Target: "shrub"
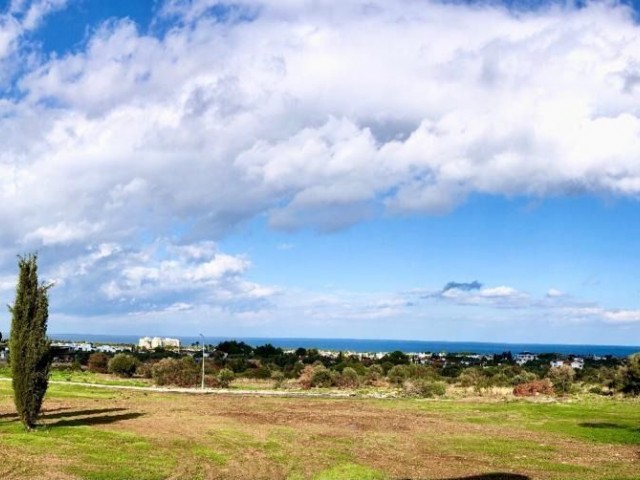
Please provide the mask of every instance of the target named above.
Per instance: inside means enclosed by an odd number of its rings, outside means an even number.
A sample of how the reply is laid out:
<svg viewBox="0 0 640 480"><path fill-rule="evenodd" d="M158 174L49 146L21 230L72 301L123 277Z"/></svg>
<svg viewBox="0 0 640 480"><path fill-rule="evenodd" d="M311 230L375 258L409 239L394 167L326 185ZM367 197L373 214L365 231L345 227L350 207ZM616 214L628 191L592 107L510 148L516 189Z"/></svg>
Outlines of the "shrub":
<svg viewBox="0 0 640 480"><path fill-rule="evenodd" d="M114 356L108 363L108 368L109 372L116 374L117 376L126 377L131 377L135 373L137 366L137 360L133 356L123 353L119 353Z"/></svg>
<svg viewBox="0 0 640 480"><path fill-rule="evenodd" d="M575 375L574 369L567 365L563 365L559 367L554 367L549 370L548 377L553 385L553 388L556 393L563 394L569 393L571 389Z"/></svg>
<svg viewBox="0 0 640 480"><path fill-rule="evenodd" d="M409 373L407 369L404 365L395 365L388 371L387 376L389 382L397 386L401 386L408 377Z"/></svg>
<svg viewBox="0 0 640 480"><path fill-rule="evenodd" d="M136 374L146 379L152 379L152 369L155 364L154 362L145 362L143 363L139 363L136 369Z"/></svg>
<svg viewBox="0 0 640 480"><path fill-rule="evenodd" d="M370 385L374 385L381 380L384 374L383 368L379 365L375 364L370 366L367 370L365 375L365 379L366 383Z"/></svg>
<svg viewBox="0 0 640 480"><path fill-rule="evenodd" d="M351 388L356 388L359 384L359 378L356 370L350 367L347 367L343 369L340 379L340 385L344 387Z"/></svg>
<svg viewBox="0 0 640 480"><path fill-rule="evenodd" d="M192 387L198 383L199 377L199 369L194 360L190 357L185 357L180 359L166 358L159 361L151 367L151 374L155 384L159 386L168 385L174 385L180 387Z"/></svg>
<svg viewBox="0 0 640 480"><path fill-rule="evenodd" d="M233 380L235 379L235 375L233 371L227 368L223 368L218 374L217 379L221 388L228 388Z"/></svg>
<svg viewBox="0 0 640 480"><path fill-rule="evenodd" d="M281 388L283 384L285 379L285 375L282 371L276 370L271 373L271 378L274 382L274 388L279 389L277 388Z"/></svg>
<svg viewBox="0 0 640 480"><path fill-rule="evenodd" d="M271 370L266 366L259 366L261 367L246 370L244 375L248 378L263 379L267 379L271 378Z"/></svg>
<svg viewBox="0 0 640 480"><path fill-rule="evenodd" d="M628 358L628 365L627 365L621 369L622 385L623 383L622 392L629 393L635 395L640 394L640 354L634 354Z"/></svg>
<svg viewBox="0 0 640 480"><path fill-rule="evenodd" d="M97 373L107 373L108 369L109 357L104 353L100 352L96 352L91 354L88 359L88 367L89 371Z"/></svg>
<svg viewBox="0 0 640 480"><path fill-rule="evenodd" d="M312 384L312 377L314 370L313 366L307 365L302 370L298 379L298 382L302 388L307 389L311 388Z"/></svg>
<svg viewBox="0 0 640 480"><path fill-rule="evenodd" d="M333 384L333 377L330 372L326 367L322 366L316 366L313 370L311 377L311 385L314 387L331 387Z"/></svg>
<svg viewBox="0 0 640 480"><path fill-rule="evenodd" d="M423 379L417 379L410 382L406 382L404 385L404 390L406 394L423 398L431 398L435 396L441 396L445 395L447 387L446 383L441 381L434 381Z"/></svg>
<svg viewBox="0 0 640 480"><path fill-rule="evenodd" d="M514 376L511 380L511 386L516 386L522 384L531 382L537 379L537 375L534 373L526 371L522 371L522 372Z"/></svg>
<svg viewBox="0 0 640 480"><path fill-rule="evenodd" d="M514 388L513 393L516 396L522 397L526 396L549 395L553 395L553 388L548 378L541 380L536 380L525 383L518 385Z"/></svg>

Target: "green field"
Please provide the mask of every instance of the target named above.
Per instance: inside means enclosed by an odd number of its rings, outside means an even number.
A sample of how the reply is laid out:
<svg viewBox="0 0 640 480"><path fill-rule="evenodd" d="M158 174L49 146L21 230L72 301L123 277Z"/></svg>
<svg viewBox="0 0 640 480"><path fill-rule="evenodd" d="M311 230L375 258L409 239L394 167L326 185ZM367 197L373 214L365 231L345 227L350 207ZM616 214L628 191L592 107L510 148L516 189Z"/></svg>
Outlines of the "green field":
<svg viewBox="0 0 640 480"><path fill-rule="evenodd" d="M197 395L99 389L91 387L57 384L50 386L44 408L43 426L34 432L26 433L15 417L10 382L0 382L0 478L109 479L389 479L640 479L640 403L636 400L593 398L537 402L519 400L455 399L427 400L395 399L380 400L364 399L264 398L253 396Z"/></svg>

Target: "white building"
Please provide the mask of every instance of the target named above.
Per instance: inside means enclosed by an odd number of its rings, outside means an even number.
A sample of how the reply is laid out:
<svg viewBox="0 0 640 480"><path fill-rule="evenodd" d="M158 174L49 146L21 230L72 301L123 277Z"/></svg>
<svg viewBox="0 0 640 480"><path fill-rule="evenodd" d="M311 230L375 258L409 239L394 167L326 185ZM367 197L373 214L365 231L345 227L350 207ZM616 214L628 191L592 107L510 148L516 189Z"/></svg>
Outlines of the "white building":
<svg viewBox="0 0 640 480"><path fill-rule="evenodd" d="M529 352L522 352L517 354L515 358L515 362L519 365L522 365L527 363L538 359L538 356Z"/></svg>
<svg viewBox="0 0 640 480"><path fill-rule="evenodd" d="M179 339L175 338L147 337L143 337L139 339L138 344L139 348L146 349L154 349L159 347L163 348L168 347L180 348L180 343Z"/></svg>
<svg viewBox="0 0 640 480"><path fill-rule="evenodd" d="M96 351L106 353L115 353L119 351L120 350L111 345L100 345L96 347Z"/></svg>
<svg viewBox="0 0 640 480"><path fill-rule="evenodd" d="M571 361L570 366L574 369L583 369L584 367L584 359L577 357L576 357Z"/></svg>

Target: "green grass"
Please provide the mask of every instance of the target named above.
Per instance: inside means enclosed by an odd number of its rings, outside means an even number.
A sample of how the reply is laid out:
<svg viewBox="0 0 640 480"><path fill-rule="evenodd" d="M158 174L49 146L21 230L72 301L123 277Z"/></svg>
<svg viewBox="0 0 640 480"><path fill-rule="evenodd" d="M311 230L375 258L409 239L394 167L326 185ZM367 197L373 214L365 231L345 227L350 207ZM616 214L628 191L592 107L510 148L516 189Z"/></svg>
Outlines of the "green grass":
<svg viewBox="0 0 640 480"><path fill-rule="evenodd" d="M465 421L476 424L509 426L543 432L548 432L599 443L629 444L634 445L640 444L640 402L636 399L613 399L597 397L590 397L573 401L565 402L539 403L522 400L506 402L488 402L484 403L452 401L421 402L411 405L412 408L416 406L421 410L435 411L445 414L454 414ZM396 404L402 405L401 401Z"/></svg>
<svg viewBox="0 0 640 480"><path fill-rule="evenodd" d="M46 478L48 464L40 459L51 459L59 472L84 479L111 480L130 478L153 479L238 478L238 473L249 472L243 478L325 480L454 477L459 475L434 474L421 462L434 456L444 466L465 464L471 473L507 471L521 472L531 478L570 479L628 479L639 478L629 452L640 445L640 401L589 396L560 402L444 400L294 399L195 396L114 390L67 384L52 384L48 391L42 428L28 434L13 416L11 382L1 381L0 392L0 478ZM168 432L180 432L182 419L190 424L179 434L155 434L153 426L172 421ZM565 446L586 454L577 459L565 451ZM406 465L415 465L416 470L396 470ZM588 461L593 450L595 461Z"/></svg>
<svg viewBox="0 0 640 480"><path fill-rule="evenodd" d="M321 472L314 477L314 480L383 480L388 478L384 473L368 467L352 463L343 463Z"/></svg>
<svg viewBox="0 0 640 480"><path fill-rule="evenodd" d="M88 426L49 426L41 427L32 432L27 432L17 420L0 421L0 441L4 446L15 447L24 455L35 456L50 455L53 451L60 459L73 459L73 463L68 468L68 472L79 476L84 479L93 479L98 480L135 478L149 480L166 478L175 466L177 460L165 451L160 450L146 439L132 433L101 430ZM139 461L144 457L144 462Z"/></svg>
<svg viewBox="0 0 640 480"><path fill-rule="evenodd" d="M143 387L152 385L151 381L139 378L119 378L111 375L99 374L88 371L66 370L52 369L50 376L50 381L57 382L67 382L95 384L122 386L138 386ZM11 371L9 366L0 367L0 378L11 379Z"/></svg>

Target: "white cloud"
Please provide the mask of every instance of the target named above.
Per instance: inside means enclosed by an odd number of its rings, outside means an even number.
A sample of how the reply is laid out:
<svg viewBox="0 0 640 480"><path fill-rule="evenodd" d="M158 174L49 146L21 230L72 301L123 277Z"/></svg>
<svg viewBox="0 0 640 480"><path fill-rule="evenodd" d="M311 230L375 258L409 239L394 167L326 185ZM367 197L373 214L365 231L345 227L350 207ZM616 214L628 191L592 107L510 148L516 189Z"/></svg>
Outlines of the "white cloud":
<svg viewBox="0 0 640 480"><path fill-rule="evenodd" d="M640 323L640 310L634 309L609 309L598 306L592 306L594 307L568 308L563 309L563 313L571 318L595 320L610 325L623 325L636 324Z"/></svg>
<svg viewBox="0 0 640 480"><path fill-rule="evenodd" d="M329 232L381 214L446 213L474 194L542 196L581 193L636 197L640 196L640 28L628 8L613 2L591 3L582 8L556 6L515 14L501 6L410 0L351 2L265 0L228 3L211 0L165 2L157 21L172 22L162 35L143 34L131 20L113 19L93 31L85 45L67 54L45 57L23 35L39 27L48 14L67 5L63 0L15 1L0 19L0 77L14 79L20 95L0 99L0 217L4 249L55 248L61 262L50 269L66 290L87 279L84 295L70 293L65 309L108 299L116 310L169 309L174 305L235 305L245 310L282 293L279 289L249 281L250 259L218 251L212 241L257 216L267 216L270 227L284 229L311 227ZM514 308L535 303L527 294L507 285L470 292L448 290L441 295L453 303ZM345 302L335 311L344 316L388 316L404 307L388 302L368 308L357 302L351 312ZM613 321L634 316L612 311L601 317ZM547 297L562 297L553 288ZM149 238L170 239L149 244Z"/></svg>
<svg viewBox="0 0 640 480"><path fill-rule="evenodd" d="M501 7L397 1L343 4L332 14L314 2L245 2L237 5L254 14L228 22L218 20L207 8L228 8L223 2L174 2L165 7L190 21L176 24L162 39L141 34L129 19L104 24L90 39L85 50L50 59L20 80L26 98L8 107L13 113L0 121L4 131L18 131L37 117L38 126L7 140L0 200L17 212L0 212L21 237L42 227L52 211L59 212L53 225L106 224L99 241L111 241L141 227L166 232L175 217L187 218L198 235L217 235L256 215L267 213L272 227L289 229L310 226L326 230L339 229L386 210L392 213L449 211L473 193L538 196L578 192L640 195L640 168L636 160L640 145L640 90L633 81L640 73L640 29L626 8L612 4L592 4L580 9L554 7L516 15ZM36 193L26 203L16 199L24 188ZM15 218L33 217L31 225L15 225ZM64 108L47 108L50 101Z"/></svg>
<svg viewBox="0 0 640 480"><path fill-rule="evenodd" d="M566 293L560 290L553 288L552 288L547 291L546 297L551 298L558 298L566 296Z"/></svg>

